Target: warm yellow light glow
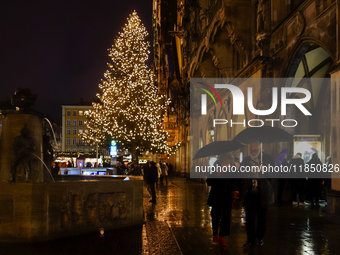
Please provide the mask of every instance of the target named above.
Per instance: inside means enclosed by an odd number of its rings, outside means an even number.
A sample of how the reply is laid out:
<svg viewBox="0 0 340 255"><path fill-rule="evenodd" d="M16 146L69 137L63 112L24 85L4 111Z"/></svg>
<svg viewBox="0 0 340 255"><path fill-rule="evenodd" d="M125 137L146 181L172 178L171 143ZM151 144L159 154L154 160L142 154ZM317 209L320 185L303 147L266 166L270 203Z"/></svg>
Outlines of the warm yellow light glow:
<svg viewBox="0 0 340 255"><path fill-rule="evenodd" d="M149 43L144 40L148 34L135 11L128 17L128 22L123 29L123 33L119 33L112 46L108 51L113 63L108 63L108 69L104 74L104 78L99 86L102 94L97 94L99 101L92 104L94 109L84 113L87 117L86 125L89 133L83 133L82 137L85 143L92 144L102 144L108 139L116 140L121 147L130 151L141 150L147 150L153 153L165 153L170 155L179 149L180 143L170 148L166 142L169 135L162 127L162 121L164 112L170 101L165 99L166 96L157 94L157 88L154 84L154 75L152 71L146 64L147 59L150 52L148 51Z"/></svg>

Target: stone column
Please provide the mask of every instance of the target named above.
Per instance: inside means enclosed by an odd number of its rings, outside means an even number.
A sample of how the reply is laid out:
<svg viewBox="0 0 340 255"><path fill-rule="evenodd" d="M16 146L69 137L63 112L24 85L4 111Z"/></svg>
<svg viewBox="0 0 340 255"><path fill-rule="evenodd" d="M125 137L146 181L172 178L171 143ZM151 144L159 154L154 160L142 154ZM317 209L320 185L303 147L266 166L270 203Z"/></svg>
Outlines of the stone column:
<svg viewBox="0 0 340 255"><path fill-rule="evenodd" d="M339 66L331 75L332 80L331 81L331 142L331 162L333 166L340 165L340 130L339 128L340 122L340 68ZM332 219L334 219L340 222L340 173L332 173L332 183L331 190L327 196L327 206L328 216Z"/></svg>

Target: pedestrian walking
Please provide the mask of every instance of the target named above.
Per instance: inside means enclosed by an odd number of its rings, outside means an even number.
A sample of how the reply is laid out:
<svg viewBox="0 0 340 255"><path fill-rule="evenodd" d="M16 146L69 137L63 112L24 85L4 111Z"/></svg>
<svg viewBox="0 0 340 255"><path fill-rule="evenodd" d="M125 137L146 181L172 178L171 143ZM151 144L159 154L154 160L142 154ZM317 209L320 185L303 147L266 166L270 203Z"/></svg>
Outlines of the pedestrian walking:
<svg viewBox="0 0 340 255"><path fill-rule="evenodd" d="M298 178L300 179L292 179L292 204L295 205L307 205L304 201L305 188L306 184L306 179L302 178ZM297 153L292 159L291 161L292 169L297 169L295 170L304 169L305 164L303 159L302 158L302 153Z"/></svg>
<svg viewBox="0 0 340 255"><path fill-rule="evenodd" d="M163 180L165 179L167 187L168 185L168 168L165 162L163 162L161 166L161 178L160 182L161 180L161 185L164 185Z"/></svg>
<svg viewBox="0 0 340 255"><path fill-rule="evenodd" d="M286 178L279 178L278 181L279 183L278 188L278 192L277 199L278 197L278 202L281 203L283 202L283 193L285 186L286 182ZM286 155L281 165L284 167L289 167L290 165L289 157L290 156Z"/></svg>
<svg viewBox="0 0 340 255"><path fill-rule="evenodd" d="M55 166L53 167L51 172L53 176L54 175L58 175L60 170L59 163L57 162L55 162Z"/></svg>
<svg viewBox="0 0 340 255"><path fill-rule="evenodd" d="M173 175L173 165L170 163L168 167L168 175L170 175L168 176Z"/></svg>
<svg viewBox="0 0 340 255"><path fill-rule="evenodd" d="M116 165L116 171L117 175L125 175L125 172L121 162L118 161Z"/></svg>
<svg viewBox="0 0 340 255"><path fill-rule="evenodd" d="M316 206L319 207L319 200L321 196L323 183L323 180L319 178L309 178L307 184L310 200L310 205L312 208ZM314 153L312 154L311 155L311 159L305 164L309 166L309 169L312 169L312 167L316 169L322 169L322 163L317 154L318 153Z"/></svg>
<svg viewBox="0 0 340 255"><path fill-rule="evenodd" d="M214 175L209 177L206 181L211 188L208 199L207 205L211 206L212 229L213 231L213 243L223 245L221 246L226 246L226 241L225 243L224 237L230 235L231 213L233 197L233 194L236 189L236 179L230 179L222 178L221 173L215 173ZM233 165L234 164L232 155L228 153L219 156L217 160L214 165L225 166Z"/></svg>
<svg viewBox="0 0 340 255"><path fill-rule="evenodd" d="M245 179L244 184L244 205L246 216L246 221L247 243L242 247L246 248L251 246L255 244L255 238L258 242L257 244L260 246L264 245L263 239L265 234L267 213L268 205L274 202L273 199L273 190L271 184L268 179L261 178L259 179L255 174L253 178ZM261 165L267 165L275 166L275 160L270 156L260 151L260 147L258 143L250 144L250 155L244 158L240 166L255 166L261 169Z"/></svg>
<svg viewBox="0 0 340 255"><path fill-rule="evenodd" d="M134 163L131 167L129 174L130 175L136 176L140 176L141 174L141 168L137 166L139 165L136 163Z"/></svg>
<svg viewBox="0 0 340 255"><path fill-rule="evenodd" d="M161 163L160 165L161 162L160 160L160 163L158 163L156 164L158 176L158 179L156 183L156 186L159 186L161 183L160 179L161 181L161 173L162 175L161 167Z"/></svg>
<svg viewBox="0 0 340 255"><path fill-rule="evenodd" d="M149 192L152 198L149 202L156 203L156 199L155 184L158 180L158 171L155 162L151 161L153 162L148 162L144 168L144 179L147 185L148 189Z"/></svg>

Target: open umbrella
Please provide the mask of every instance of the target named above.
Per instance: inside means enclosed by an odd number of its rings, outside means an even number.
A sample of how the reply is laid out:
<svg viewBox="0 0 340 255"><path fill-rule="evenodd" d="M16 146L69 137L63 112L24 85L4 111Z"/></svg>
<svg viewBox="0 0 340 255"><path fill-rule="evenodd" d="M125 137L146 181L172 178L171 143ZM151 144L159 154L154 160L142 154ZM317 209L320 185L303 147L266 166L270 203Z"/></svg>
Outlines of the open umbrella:
<svg viewBox="0 0 340 255"><path fill-rule="evenodd" d="M234 151L243 147L245 146L236 141L215 141L213 142L208 144L197 151L193 159L196 159L210 156L219 155L233 151Z"/></svg>
<svg viewBox="0 0 340 255"><path fill-rule="evenodd" d="M238 134L233 140L242 143L249 144L254 142L267 143L273 143L278 142L291 141L293 138L293 136L284 130L281 129L276 127L267 126L264 126L260 127L252 127L245 129Z"/></svg>
<svg viewBox="0 0 340 255"><path fill-rule="evenodd" d="M252 127L245 129L238 134L233 140L233 141L237 141L241 143L250 144L256 142L257 142L261 143L261 163L262 161L262 143L269 143L281 142L290 141L293 139L293 135L290 134L284 130L281 129L276 127L267 126L263 126L261 127Z"/></svg>

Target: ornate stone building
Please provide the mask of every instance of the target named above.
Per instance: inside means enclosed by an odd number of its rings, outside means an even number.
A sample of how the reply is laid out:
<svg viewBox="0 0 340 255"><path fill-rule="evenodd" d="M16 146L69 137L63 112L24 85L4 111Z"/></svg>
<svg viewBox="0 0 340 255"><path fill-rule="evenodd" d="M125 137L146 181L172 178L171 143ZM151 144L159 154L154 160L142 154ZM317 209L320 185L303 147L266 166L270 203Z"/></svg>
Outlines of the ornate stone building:
<svg viewBox="0 0 340 255"><path fill-rule="evenodd" d="M160 91L167 94L173 102L168 112L171 120L175 123L179 139L183 144L175 159L177 170L184 175L189 174L191 154L190 149L194 152L211 141L212 129L215 138L232 139L241 129L213 128L211 115L203 116L199 123L200 134L190 134L189 130L189 108L190 78L200 78L219 77L228 81L237 78L325 78L323 77L340 78L340 15L340 0L293 0L283 1L261 0L179 0L175 1L165 0L154 0L154 30L155 70ZM289 110L287 118L299 118L301 124L294 132L296 142L302 137L316 139L320 144L320 155L323 163L331 155L333 164L340 164L340 131L338 127L340 120L340 87L332 81L331 86L319 85L309 87L313 100L306 106L313 116L303 116L299 111ZM259 85L253 95L254 105L259 109L268 109L272 105L271 92L273 86L302 86L301 84L289 85L263 83ZM328 207L331 214L339 214L340 180L332 177L332 190L328 195ZM222 106L207 105L216 117L228 119L233 118L230 109L232 100L228 93L222 96ZM282 150L282 146L268 147L274 154ZM190 135L201 138L190 143ZM247 119L258 118L248 112Z"/></svg>

